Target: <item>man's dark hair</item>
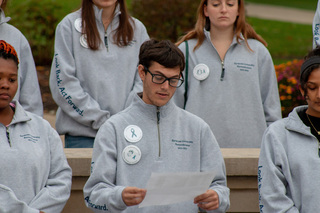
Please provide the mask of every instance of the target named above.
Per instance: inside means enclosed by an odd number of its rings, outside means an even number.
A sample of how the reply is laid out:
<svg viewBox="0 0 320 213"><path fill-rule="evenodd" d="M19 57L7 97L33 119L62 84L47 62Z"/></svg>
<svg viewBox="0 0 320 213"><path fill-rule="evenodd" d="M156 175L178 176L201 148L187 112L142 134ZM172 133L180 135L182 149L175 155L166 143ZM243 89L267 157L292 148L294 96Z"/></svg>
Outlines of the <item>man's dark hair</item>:
<svg viewBox="0 0 320 213"><path fill-rule="evenodd" d="M170 41L168 40L158 41L153 39L149 39L151 40L146 41L142 44L140 48L139 59L139 64L146 66L147 68L151 66L152 62L156 62L163 66L167 68L171 68L180 67L180 71L182 72L184 70L185 66L185 62L184 55L178 47Z"/></svg>

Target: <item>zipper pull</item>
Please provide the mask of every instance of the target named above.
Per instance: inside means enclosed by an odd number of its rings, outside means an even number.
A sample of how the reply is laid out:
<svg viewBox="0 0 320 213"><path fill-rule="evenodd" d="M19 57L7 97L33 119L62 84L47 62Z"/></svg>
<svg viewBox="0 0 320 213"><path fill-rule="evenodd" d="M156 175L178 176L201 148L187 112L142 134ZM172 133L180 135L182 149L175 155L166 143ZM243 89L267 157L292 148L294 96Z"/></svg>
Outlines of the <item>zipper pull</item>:
<svg viewBox="0 0 320 213"><path fill-rule="evenodd" d="M160 109L161 108L157 107L157 124L159 124L160 120Z"/></svg>
<svg viewBox="0 0 320 213"><path fill-rule="evenodd" d="M6 127L6 134L9 145L11 147L10 135L8 127Z"/></svg>
<svg viewBox="0 0 320 213"><path fill-rule="evenodd" d="M224 61L221 61L222 66L222 70L221 74L220 81L224 81L223 80L225 73Z"/></svg>
<svg viewBox="0 0 320 213"><path fill-rule="evenodd" d="M108 39L107 32L105 32L104 43L105 41L105 46L107 50L107 53L109 51L108 46Z"/></svg>

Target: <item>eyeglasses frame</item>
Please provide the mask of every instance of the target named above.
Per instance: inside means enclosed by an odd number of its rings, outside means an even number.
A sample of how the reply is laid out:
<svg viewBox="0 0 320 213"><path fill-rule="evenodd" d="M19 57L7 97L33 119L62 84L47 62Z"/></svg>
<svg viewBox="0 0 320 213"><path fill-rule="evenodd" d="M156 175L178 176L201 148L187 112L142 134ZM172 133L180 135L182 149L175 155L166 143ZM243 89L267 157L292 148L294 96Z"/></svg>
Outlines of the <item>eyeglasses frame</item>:
<svg viewBox="0 0 320 213"><path fill-rule="evenodd" d="M152 82L156 84L162 84L166 82L167 81L168 81L170 86L172 87L179 88L184 82L184 78L182 72L180 72L181 76L181 78L177 78L175 77L171 78L167 78L166 76L159 74L153 74L147 67L143 65L145 71L149 73L152 77ZM154 76L161 76L165 78L163 82L162 83L158 83L154 82ZM181 81L180 85L178 86L173 86L170 84L170 80L172 79L175 79Z"/></svg>

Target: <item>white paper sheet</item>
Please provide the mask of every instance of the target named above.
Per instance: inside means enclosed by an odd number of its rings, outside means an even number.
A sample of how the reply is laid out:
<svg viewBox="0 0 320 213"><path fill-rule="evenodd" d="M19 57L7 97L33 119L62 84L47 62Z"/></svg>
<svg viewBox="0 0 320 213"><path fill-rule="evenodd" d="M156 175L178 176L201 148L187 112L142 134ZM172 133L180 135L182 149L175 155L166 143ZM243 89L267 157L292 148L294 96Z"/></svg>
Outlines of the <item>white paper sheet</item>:
<svg viewBox="0 0 320 213"><path fill-rule="evenodd" d="M147 192L144 200L140 203L139 208L141 207L157 205L166 205L179 202L188 201L188 200L192 201L197 196L206 192L215 176L213 172L188 172L184 173L152 173L146 188Z"/></svg>

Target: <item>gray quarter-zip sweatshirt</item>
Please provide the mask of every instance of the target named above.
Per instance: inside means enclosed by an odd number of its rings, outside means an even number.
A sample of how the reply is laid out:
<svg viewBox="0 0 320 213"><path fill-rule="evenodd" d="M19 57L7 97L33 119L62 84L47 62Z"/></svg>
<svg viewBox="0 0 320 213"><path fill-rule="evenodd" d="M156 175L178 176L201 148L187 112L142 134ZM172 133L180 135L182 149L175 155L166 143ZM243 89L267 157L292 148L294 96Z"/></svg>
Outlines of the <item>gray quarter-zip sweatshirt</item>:
<svg viewBox="0 0 320 213"><path fill-rule="evenodd" d="M210 32L205 30L205 39L202 45L193 52L197 39L188 40L189 47L188 68L188 91L185 109L190 112L200 117L209 124L221 148L259 148L261 144L262 135L268 125L281 118L281 111L280 102L275 71L271 56L263 44L256 40L252 39L247 40L253 52L248 49L243 41L238 44L235 37L224 58L221 60L217 51L211 42L210 37ZM178 88L173 98L178 106L184 107L184 101L185 84ZM186 50L185 43L182 43L179 47L185 54ZM209 73L207 78L201 80L201 73Z"/></svg>
<svg viewBox="0 0 320 213"><path fill-rule="evenodd" d="M18 102L14 102L15 106L16 104L14 117L11 123L7 127L0 123L0 166L1 170L0 175L0 212L5 213L37 213L41 210L47 213L56 213L61 212L70 195L72 173L65 156L61 140L57 133L46 120L37 115L25 111Z"/></svg>
<svg viewBox="0 0 320 213"><path fill-rule="evenodd" d="M320 206L320 197L319 193L320 189L320 169L319 142L315 136L310 132L310 127L306 126L300 118L297 112L308 109L306 105L295 108L288 117L278 121L269 126L263 137L259 161L258 179L259 189L260 212L291 212L302 213L319 212Z"/></svg>
<svg viewBox="0 0 320 213"><path fill-rule="evenodd" d="M18 29L11 25L7 23L11 18L10 17L6 17L2 9L0 7L0 40L4 40L15 48L19 59L18 82L18 89L14 98L16 100L18 100L25 110L29 111L38 115L43 116L43 106L39 84L35 64L29 43L25 37Z"/></svg>
<svg viewBox="0 0 320 213"><path fill-rule="evenodd" d="M216 191L219 195L220 207L216 210L211 212L225 212L229 206L229 190L226 185L226 177L224 160L217 142L209 127L203 120L192 114L178 107L171 101L159 108L153 105L146 104L137 94L133 99L133 103L127 109L111 117L99 130L95 141L92 159L92 172L84 188L85 204L95 212L150 212L177 213L182 212L186 213L190 212L197 213L199 208L192 201L163 206L156 206L140 208L137 206L127 207L122 199L122 192L125 187L130 186L145 188L148 180L152 172L200 172L213 171L216 175L209 188ZM127 159L130 154L130 150L126 151L130 146L134 146L133 151L141 150L141 158L136 162L137 158ZM137 136L138 140L132 140L131 135L133 139Z"/></svg>
<svg viewBox="0 0 320 213"><path fill-rule="evenodd" d="M94 51L88 48L85 37L81 32L81 9L68 15L59 23L56 29L55 46L55 52L52 65L50 77L50 87L53 98L59 107L57 111L56 119L56 128L59 134L69 134L75 136L80 136L95 137L97 131L102 124L111 116L124 109L128 97L134 85L135 81L139 81L136 71L140 46L143 42L149 38L146 29L142 23L134 18L134 38L128 46L122 47L117 46L113 40L114 31L117 27L119 23L119 8L117 8L114 18L105 32L101 17L103 11L94 6L97 27L102 42L98 50Z"/></svg>

